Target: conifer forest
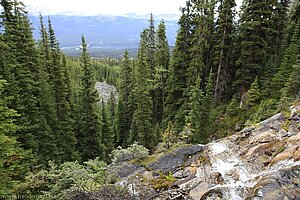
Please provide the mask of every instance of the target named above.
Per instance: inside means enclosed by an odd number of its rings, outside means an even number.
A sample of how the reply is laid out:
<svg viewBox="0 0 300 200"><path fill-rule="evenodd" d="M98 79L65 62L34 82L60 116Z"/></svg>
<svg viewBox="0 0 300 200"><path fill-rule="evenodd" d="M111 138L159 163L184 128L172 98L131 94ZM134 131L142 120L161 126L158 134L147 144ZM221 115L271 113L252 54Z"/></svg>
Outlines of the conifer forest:
<svg viewBox="0 0 300 200"><path fill-rule="evenodd" d="M138 163L146 163L157 153L164 154L182 146L201 144L205 145L218 139L230 136L248 126L252 126L280 112L287 113L290 107L300 102L300 6L299 0L245 0L238 11L235 0L188 0L180 9L180 16L175 46L169 46L165 21L149 14L147 27L140 33L139 48L136 56L130 56L126 48L121 59L110 58L100 59L89 56L89 49L84 35L77 35L81 44L79 57L66 56L61 49L50 17L40 15L39 40L34 39L32 26L27 14L26 5L17 0L0 0L0 180L0 199L144 199L132 197L126 187L116 184L120 180L110 172L115 164L125 160L133 160ZM103 99L95 87L96 82L104 82L115 87L119 95L111 93L107 101ZM79 197L79 193L102 194L96 198ZM170 180L172 175L166 175Z"/></svg>

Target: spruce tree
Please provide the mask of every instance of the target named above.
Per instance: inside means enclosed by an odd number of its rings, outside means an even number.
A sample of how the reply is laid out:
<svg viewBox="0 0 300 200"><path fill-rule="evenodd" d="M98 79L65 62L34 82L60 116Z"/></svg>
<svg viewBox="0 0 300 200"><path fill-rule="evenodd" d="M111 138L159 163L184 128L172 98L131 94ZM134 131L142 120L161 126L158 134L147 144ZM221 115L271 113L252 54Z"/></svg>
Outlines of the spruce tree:
<svg viewBox="0 0 300 200"><path fill-rule="evenodd" d="M77 146L80 153L83 161L94 158L103 156L103 146L101 142L101 126L99 108L99 99L98 92L95 88L95 82L96 84L95 75L95 70L92 65L87 50L87 46L84 38L82 35L82 47L81 62L81 66L83 70L82 82L82 86L79 97L80 99L80 113L81 115L79 123L79 132L77 136Z"/></svg>
<svg viewBox="0 0 300 200"><path fill-rule="evenodd" d="M133 116L133 120L131 128L132 134L133 136L137 136L139 138L133 138L134 140L137 139L139 143L150 149L154 148L155 135L153 134L152 117L152 99L150 95L151 86L149 81L151 76L150 71L150 66L147 65L146 42L147 33L145 29L141 34L140 44L139 48L138 57L138 62L136 72L136 78L137 76L136 85L136 108Z"/></svg>
<svg viewBox="0 0 300 200"><path fill-rule="evenodd" d="M299 37L300 31L300 23L298 22L293 28L293 35L290 42L289 46L285 49L281 63L277 72L274 77L272 81L272 89L274 97L280 98L279 97L279 95L283 95L278 92L279 91L286 85L286 84L293 70L293 66L297 64L300 51L300 41Z"/></svg>
<svg viewBox="0 0 300 200"><path fill-rule="evenodd" d="M127 146L126 144L129 137L129 132L132 119L134 110L132 110L131 105L130 99L133 88L133 84L134 84L132 79L133 74L133 70L129 59L128 51L126 50L125 50L120 68L119 79L120 77L119 92L118 114L118 140L119 140L117 145L119 146L124 145L122 146Z"/></svg>
<svg viewBox="0 0 300 200"><path fill-rule="evenodd" d="M191 129L193 136L193 137L191 140L196 143L197 142L203 142L205 136L202 135L201 130L200 124L201 116L201 109L203 102L203 92L200 87L200 82L201 84L200 77L198 76L197 80L195 85L191 91L192 92L191 97L191 101L189 105L190 111L189 115L186 120L186 122Z"/></svg>
<svg viewBox="0 0 300 200"><path fill-rule="evenodd" d="M236 73L236 78L235 85L239 86L241 97L241 103L243 103L245 96L256 76L263 76L268 56L268 50L271 46L269 36L271 36L274 30L274 27L272 27L272 21L270 20L274 12L273 7L277 5L275 0L268 0L264 1L256 0L251 1L249 0L244 0L242 8L242 14L240 20L239 35L240 47L240 55L238 61L236 62L238 69Z"/></svg>
<svg viewBox="0 0 300 200"><path fill-rule="evenodd" d="M56 39L54 30L52 26L50 18L48 18L49 43L50 47L51 63L49 78L51 78L53 89L57 117L58 121L55 128L53 127L55 131L56 140L59 151L61 161L68 161L76 159L76 149L75 151L76 144L76 140L75 136L73 132L73 121L71 117L71 109L70 100L71 92L69 76L66 61L59 49L59 45ZM46 46L47 44L42 45Z"/></svg>
<svg viewBox="0 0 300 200"><path fill-rule="evenodd" d="M210 71L208 78L205 85L205 93L203 98L203 102L201 110L201 115L200 113L201 118L200 123L200 127L203 137L203 141L201 142L208 142L210 138L210 131L212 122L211 115L212 110L213 106L213 102L214 80L214 75L212 71Z"/></svg>
<svg viewBox="0 0 300 200"><path fill-rule="evenodd" d="M109 114L107 104L106 106L103 100L102 101L101 110L101 114L102 134L101 132L102 138L102 143L105 144L105 150L104 155L105 155L104 159L107 161L111 160L110 159L109 157L110 153L114 150L114 145L115 137L113 129L113 121Z"/></svg>
<svg viewBox="0 0 300 200"><path fill-rule="evenodd" d="M2 71L3 78L7 80L10 86L5 91L5 95L14 97L8 103L8 105L19 113L20 117L17 118L16 122L22 129L16 132L17 139L21 144L24 149L31 149L38 157L40 162L47 162L47 160L58 160L58 152L56 148L56 142L51 131L50 123L47 119L47 114L45 110L43 110L45 107L44 89L47 91L48 86L45 84L38 51L36 48L34 39L33 39L29 21L24 10L23 5L15 1L8 1L4 0L0 2L4 9L3 14L4 38L5 43L8 51Z"/></svg>
<svg viewBox="0 0 300 200"><path fill-rule="evenodd" d="M214 56L214 69L216 76L215 84L214 99L215 102L220 102L225 90L230 82L230 75L233 71L231 68L233 64L231 61L233 58L232 53L233 55L234 35L235 31L234 22L235 13L234 9L236 5L235 0L225 0L220 2L218 19L216 25L216 42Z"/></svg>
<svg viewBox="0 0 300 200"><path fill-rule="evenodd" d="M16 119L19 115L14 110L7 108L7 103L8 97L3 94L6 81L0 79L0 132L0 177L1 175L0 184L0 195L11 195L14 189L20 181L24 179L25 174L29 171L29 163L25 160L30 158L29 152L24 151L16 140L13 136L20 127L15 124Z"/></svg>
<svg viewBox="0 0 300 200"><path fill-rule="evenodd" d="M251 85L250 89L248 91L246 96L246 100L245 102L246 106L253 107L253 106L258 104L261 97L261 94L259 84L258 77L256 77L254 81Z"/></svg>
<svg viewBox="0 0 300 200"><path fill-rule="evenodd" d="M166 35L166 27L164 21L162 20L157 29L156 34L157 41L156 44L156 53L155 57L156 61L156 64L154 80L155 87L154 85L155 92L153 101L153 105L154 123L161 123L163 118L164 118L164 111L165 93L165 89L167 78L169 66L170 58L169 47Z"/></svg>
<svg viewBox="0 0 300 200"><path fill-rule="evenodd" d="M179 21L179 25L180 27L177 36L175 46L173 51L169 70L168 75L166 87L165 115L164 124L167 125L169 121L175 121L175 115L177 119L174 125L179 133L182 123L186 114L182 106L187 98L184 94L186 87L186 76L187 70L190 64L190 50L192 37L191 32L192 25L191 18L191 2L187 0L186 7L181 9L182 14ZM176 123L180 123L178 126Z"/></svg>

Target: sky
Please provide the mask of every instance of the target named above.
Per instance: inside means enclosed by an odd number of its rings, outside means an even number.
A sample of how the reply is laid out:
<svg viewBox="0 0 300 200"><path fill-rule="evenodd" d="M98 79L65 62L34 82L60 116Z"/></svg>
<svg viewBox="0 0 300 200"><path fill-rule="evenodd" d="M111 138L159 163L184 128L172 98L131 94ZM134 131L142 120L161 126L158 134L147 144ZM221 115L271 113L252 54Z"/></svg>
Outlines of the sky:
<svg viewBox="0 0 300 200"><path fill-rule="evenodd" d="M59 13L62 14L71 14L94 15L124 15L130 13L134 13L139 15L148 14L152 12L154 14L175 14L180 15L179 8L185 5L186 0L23 0L29 12L33 11L37 13L40 12L44 15L55 14ZM238 5L242 0L237 0Z"/></svg>
<svg viewBox="0 0 300 200"><path fill-rule="evenodd" d="M179 8L184 6L186 0L23 0L26 6L28 11L33 10L37 11L38 10L42 12L42 14L65 13L72 13L88 15L95 15L99 14L110 15L124 15L129 13L133 13L141 15L143 14L147 14L151 12L154 14L179 14Z"/></svg>

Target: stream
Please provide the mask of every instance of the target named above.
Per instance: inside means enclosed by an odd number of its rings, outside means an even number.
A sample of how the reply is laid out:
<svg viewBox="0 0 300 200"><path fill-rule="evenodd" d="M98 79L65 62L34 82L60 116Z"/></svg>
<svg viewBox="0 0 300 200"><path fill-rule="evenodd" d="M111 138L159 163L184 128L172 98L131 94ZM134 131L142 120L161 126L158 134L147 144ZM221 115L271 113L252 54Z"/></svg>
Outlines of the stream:
<svg viewBox="0 0 300 200"><path fill-rule="evenodd" d="M238 154L239 146L234 144L229 138L218 142L208 143L208 153L211 165L206 174L218 174L219 176L218 181L212 181L206 178L206 180L209 180L208 183L209 188L205 194L200 199L212 200L219 199L238 200L242 200L246 198L250 191L263 177L287 168L290 167L300 165L300 161L295 162L292 160L285 160L281 161L270 167L264 167L255 162L249 162L242 158ZM199 171L200 174L203 170L202 168L201 172Z"/></svg>

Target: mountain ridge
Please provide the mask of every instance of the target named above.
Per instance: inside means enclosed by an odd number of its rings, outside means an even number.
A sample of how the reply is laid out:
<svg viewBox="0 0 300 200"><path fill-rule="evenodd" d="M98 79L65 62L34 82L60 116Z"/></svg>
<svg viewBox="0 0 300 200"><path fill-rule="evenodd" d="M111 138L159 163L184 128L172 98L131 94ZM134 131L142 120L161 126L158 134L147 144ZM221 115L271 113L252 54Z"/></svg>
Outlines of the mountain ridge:
<svg viewBox="0 0 300 200"><path fill-rule="evenodd" d="M47 24L48 17L49 17L56 32L57 39L60 43L60 46L65 53L69 55L77 55L77 51L79 51L80 43L80 38L82 34L86 37L89 48L94 57L101 57L101 52L128 49L136 49L138 48L140 32L146 27L148 26L148 16L141 16L134 14L128 14L131 16L110 16L104 15L90 16L68 15L63 15L50 15L49 16L44 18L44 23ZM178 27L177 20L171 19L166 19L165 21L167 29L167 35L169 42L169 46L174 46L176 34ZM34 39L35 37L36 41L39 37L39 26L40 24L39 17L35 15L29 15L30 20L32 23ZM155 25L157 26L161 19L155 16ZM161 15L162 18L165 15Z"/></svg>

